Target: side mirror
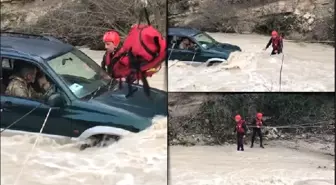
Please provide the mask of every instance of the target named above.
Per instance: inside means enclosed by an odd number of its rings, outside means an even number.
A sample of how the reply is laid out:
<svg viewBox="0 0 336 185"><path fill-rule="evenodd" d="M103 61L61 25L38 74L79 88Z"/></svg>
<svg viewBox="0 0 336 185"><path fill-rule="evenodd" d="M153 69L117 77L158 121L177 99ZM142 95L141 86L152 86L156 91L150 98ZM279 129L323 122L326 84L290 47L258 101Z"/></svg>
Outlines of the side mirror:
<svg viewBox="0 0 336 185"><path fill-rule="evenodd" d="M49 97L47 101L47 104L52 107L63 107L65 104L63 99L60 93L55 93L50 96Z"/></svg>

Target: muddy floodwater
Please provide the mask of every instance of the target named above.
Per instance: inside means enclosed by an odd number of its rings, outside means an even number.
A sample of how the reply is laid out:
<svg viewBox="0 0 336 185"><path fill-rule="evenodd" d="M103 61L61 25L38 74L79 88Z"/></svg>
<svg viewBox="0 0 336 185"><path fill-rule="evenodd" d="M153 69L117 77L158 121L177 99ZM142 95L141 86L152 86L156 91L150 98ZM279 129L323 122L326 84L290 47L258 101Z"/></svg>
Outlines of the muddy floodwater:
<svg viewBox="0 0 336 185"><path fill-rule="evenodd" d="M21 136L5 137L1 137L1 185L79 185L109 184L122 185L142 184L145 185L166 185L167 181L167 122L166 118L160 118L153 121L155 125L139 134L132 134L107 148L92 148L82 151L74 144L60 144L48 138L40 138L39 142L33 151L32 150L36 137ZM28 156L29 160L25 163Z"/></svg>
<svg viewBox="0 0 336 185"><path fill-rule="evenodd" d="M47 138L39 138L36 147L32 150L36 137L30 136L25 136L1 137L1 185L105 185L167 185L167 117L155 117L153 120L153 126L146 130L138 134L132 134L107 148L93 148L82 151L81 152L76 144L68 143L64 143ZM163 71L149 80L149 84L153 87L164 90ZM85 49L81 49L99 63L103 55L103 51L93 51Z"/></svg>
<svg viewBox="0 0 336 185"><path fill-rule="evenodd" d="M335 183L334 176L334 156L327 155L316 152L295 150L282 146L272 145L274 146L268 146L264 149L259 148L258 145L252 149L245 145L245 152L240 152L236 151L236 146L196 146L192 147L174 146L170 147L170 170L171 168L170 179L172 185L264 185L332 185Z"/></svg>
<svg viewBox="0 0 336 185"><path fill-rule="evenodd" d="M194 66L188 63L177 61L169 61L168 68L168 86L169 92L190 91L259 91L321 91L334 91L335 70L334 53L334 48L330 46L319 44L297 43L284 40L284 55L270 56L271 46L267 51L263 51L270 37L255 35L248 35L211 33L210 35L215 39L220 42L228 43L240 46L243 52L233 53L228 60L229 65L220 65L211 67L199 66ZM280 70L283 58L283 64L281 84L280 89Z"/></svg>

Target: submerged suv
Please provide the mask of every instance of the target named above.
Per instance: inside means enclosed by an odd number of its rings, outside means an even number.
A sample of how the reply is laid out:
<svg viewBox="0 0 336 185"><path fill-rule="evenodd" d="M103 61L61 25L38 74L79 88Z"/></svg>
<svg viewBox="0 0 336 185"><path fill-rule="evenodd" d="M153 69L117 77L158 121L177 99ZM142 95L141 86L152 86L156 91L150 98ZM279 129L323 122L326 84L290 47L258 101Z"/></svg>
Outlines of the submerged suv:
<svg viewBox="0 0 336 185"><path fill-rule="evenodd" d="M1 122L2 134L9 135L17 133L31 132L35 133L39 132L49 109L51 109L51 111L42 133L53 137L65 137L82 141L94 140L96 144L104 138L112 138L116 140L128 133L133 132L138 132L147 128L152 124L152 117L160 115L167 116L167 96L166 92L156 89L151 89L151 96L148 98L142 91L143 86L137 85L131 85L135 90L131 96L125 96L129 93L127 88L118 88L119 86L98 64L85 54L73 46L62 42L52 37L28 34L1 32ZM9 83L9 77L20 69L20 65L28 63L37 67L40 72L45 74L54 89L53 93L44 100L39 100L12 96L5 94L5 90Z"/></svg>
<svg viewBox="0 0 336 185"><path fill-rule="evenodd" d="M176 27L174 28L168 28L168 56L169 60L192 61L192 62L205 63L209 62L211 64L216 63L227 62L228 59L231 53L237 51L241 52L241 48L239 46L233 45L226 43L222 43L218 42L206 33L196 29L190 28L180 28ZM193 47L188 49L180 48L180 44L184 39L188 39L192 43Z"/></svg>

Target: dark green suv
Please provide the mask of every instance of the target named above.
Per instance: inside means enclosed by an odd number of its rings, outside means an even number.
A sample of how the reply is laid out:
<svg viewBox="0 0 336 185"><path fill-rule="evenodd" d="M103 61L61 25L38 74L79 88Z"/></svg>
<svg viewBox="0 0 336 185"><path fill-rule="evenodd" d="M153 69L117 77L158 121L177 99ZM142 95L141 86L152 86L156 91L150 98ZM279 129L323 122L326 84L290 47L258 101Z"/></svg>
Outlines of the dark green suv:
<svg viewBox="0 0 336 185"><path fill-rule="evenodd" d="M241 48L235 45L228 44L226 43L222 43L218 42L206 33L196 29L190 28L168 28L168 54L169 60L174 60L187 61L207 63L211 64L216 63L226 62L232 52L241 51ZM181 43L183 39L188 39L192 43L193 47L189 48L185 48L181 47Z"/></svg>
<svg viewBox="0 0 336 185"><path fill-rule="evenodd" d="M149 127L152 123L153 117L160 115L167 116L167 93L157 89L151 89L151 96L148 98L142 91L143 86L137 85L132 85L134 92L131 96L125 96L129 93L127 85L123 84L126 88L119 88L119 85L95 62L85 54L73 46L62 42L54 38L50 37L17 33L5 33L1 32L1 122L2 134L9 135L20 133L38 133L50 108L51 112L43 130L43 134L56 138L63 137L74 139L81 141L94 141L95 145L105 138L116 140L128 133L141 131ZM45 74L54 89L53 93L49 96L42 100L27 98L17 97L4 93L10 81L10 76L19 71L22 64L29 64L35 66L41 73Z"/></svg>

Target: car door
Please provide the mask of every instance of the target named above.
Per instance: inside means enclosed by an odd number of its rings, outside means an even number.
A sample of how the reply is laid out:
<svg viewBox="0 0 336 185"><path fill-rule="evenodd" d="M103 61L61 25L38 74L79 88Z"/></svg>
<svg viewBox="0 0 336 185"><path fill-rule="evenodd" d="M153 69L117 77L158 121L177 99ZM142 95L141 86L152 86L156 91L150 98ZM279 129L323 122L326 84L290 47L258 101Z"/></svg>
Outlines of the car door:
<svg viewBox="0 0 336 185"><path fill-rule="evenodd" d="M42 101L27 98L11 96L5 94L1 94L1 128L11 127L7 129L22 131L27 132L40 132L41 127L48 112L51 107L45 103L41 102ZM65 117L69 114L66 109L56 108L58 107L53 107L51 111L43 131L44 134L58 135L65 136L69 136L73 135L73 131L71 129L71 120ZM6 56L2 56L2 58L8 58L16 60L22 62L26 62L30 63L34 65L33 63L16 58ZM12 123L17 122L14 124Z"/></svg>
<svg viewBox="0 0 336 185"><path fill-rule="evenodd" d="M9 130L15 130L27 132L40 132L41 128L50 108L51 108L51 111L48 118L44 128L43 129L43 133L45 134L63 136L73 136L73 133L70 119L66 118L66 115L70 115L67 109L61 108L52 108L46 104L38 101L24 98L7 96L1 95L1 128L6 128L10 126ZM12 123L16 122L15 124ZM12 126L9 125L13 124Z"/></svg>

